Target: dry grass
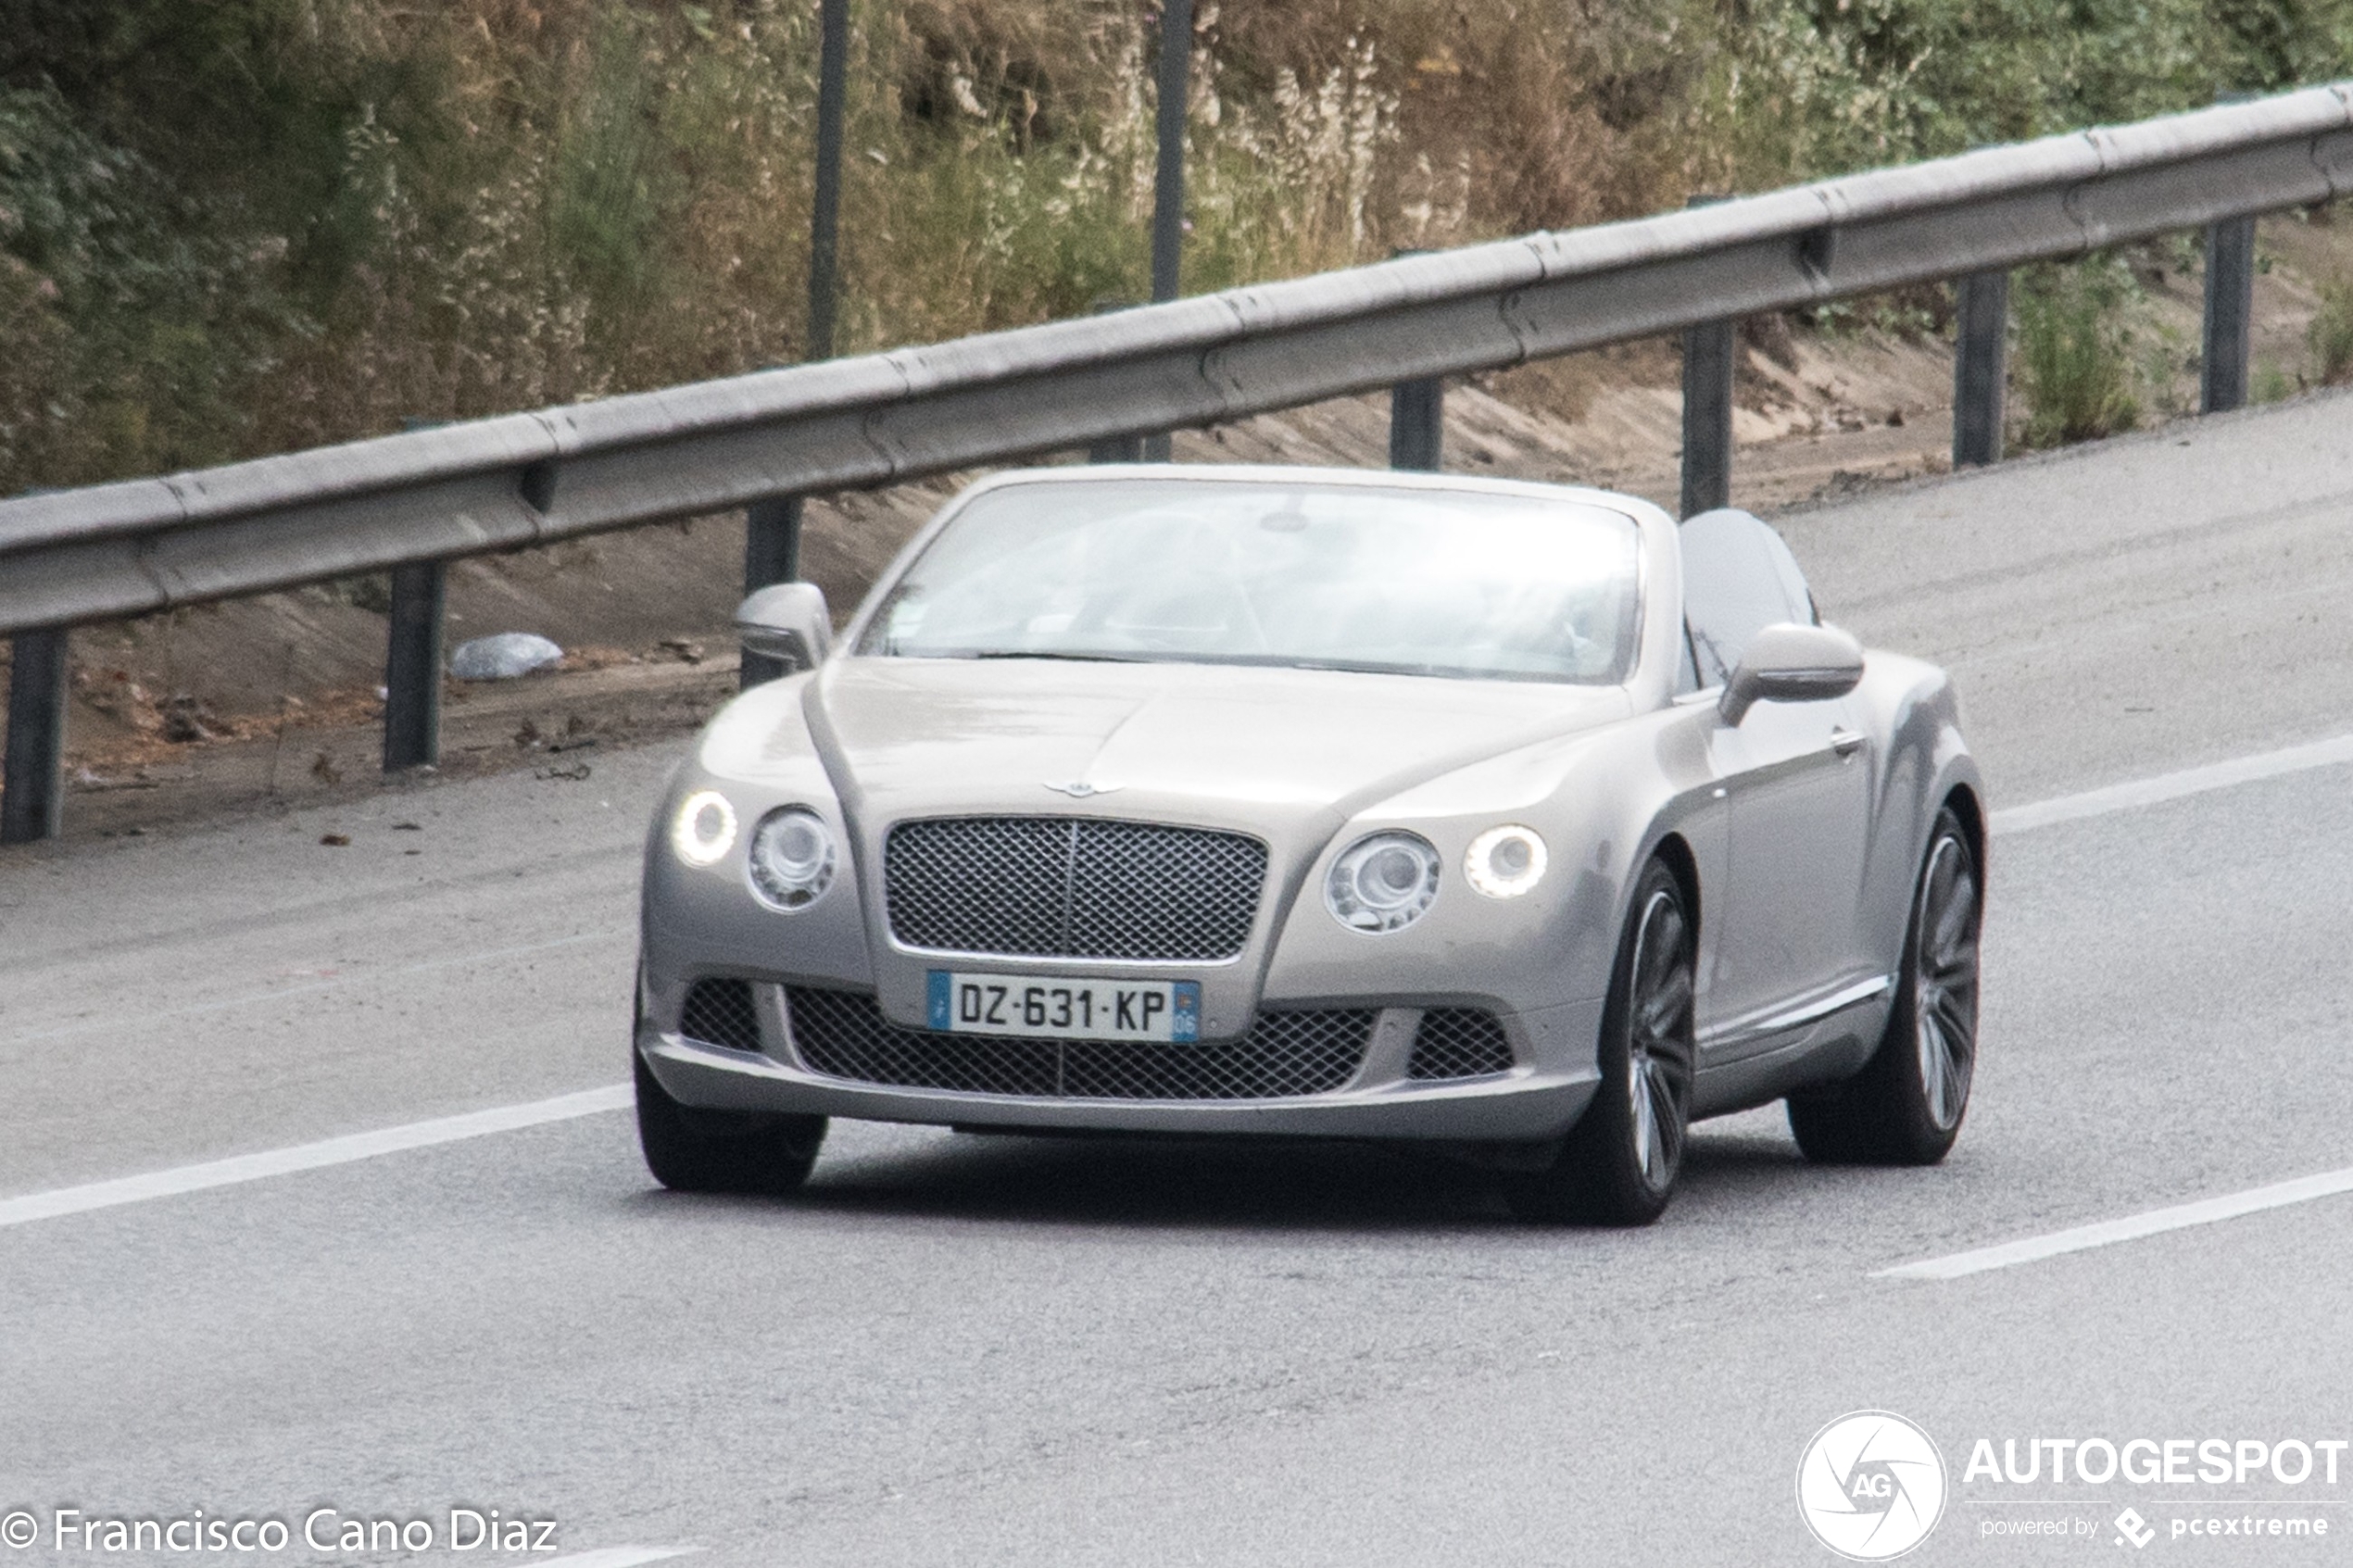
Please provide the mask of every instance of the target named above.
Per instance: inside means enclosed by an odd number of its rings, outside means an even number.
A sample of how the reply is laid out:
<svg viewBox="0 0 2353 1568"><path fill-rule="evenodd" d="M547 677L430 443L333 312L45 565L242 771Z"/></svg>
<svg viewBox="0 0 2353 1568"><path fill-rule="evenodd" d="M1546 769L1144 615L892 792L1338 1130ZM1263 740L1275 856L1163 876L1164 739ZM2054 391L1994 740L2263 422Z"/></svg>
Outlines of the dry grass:
<svg viewBox="0 0 2353 1568"><path fill-rule="evenodd" d="M175 333L226 295L271 303L271 326L199 344L210 379L198 398L136 370L154 345L125 341L107 363L71 367L52 340L103 336L95 311L49 295L36 267L1 270L0 488L79 482L721 374L800 357L814 92L814 5L785 0L658 5L620 0L309 0L267 68L316 87L334 141L308 148L333 199L269 229L239 170L154 138L135 150L158 195L181 184L220 200L195 220L225 229L234 273L197 257L177 298L151 305ZM1209 289L1507 232L1592 221L1680 199L1684 56L1653 13L1565 0L1466 6L1432 0L1303 0L1298 5L1200 6L1189 118L1188 289ZM841 347L847 352L1081 313L1144 292L1153 159L1151 8L1103 0L863 0L853 8ZM0 133L0 209L7 207L6 135Z"/></svg>
<svg viewBox="0 0 2353 1568"><path fill-rule="evenodd" d="M145 66L187 124L104 113L106 98L0 88L0 486L74 483L729 372L800 357L815 76L812 0L252 0L235 71ZM2215 80L2332 69L2334 36L2315 22L2258 60L2195 0L2088 9L2057 39L2035 6L1883 0L1830 10L1792 0L1290 0L1277 5L1200 0L1189 118L1188 288L1205 289L1539 228L1578 225L1678 205L1692 189L1757 189L1820 172L2204 100ZM843 350L923 341L1081 312L1144 291L1151 173L1153 6L1126 0L855 0L845 220ZM58 287L54 236L33 232L45 192L117 152L147 207L89 241L90 266L135 288ZM253 145L214 132L292 102L300 107ZM82 79L38 52L0 77ZM40 121L55 146L28 163L10 128ZM124 17L171 13L181 0L119 0Z"/></svg>

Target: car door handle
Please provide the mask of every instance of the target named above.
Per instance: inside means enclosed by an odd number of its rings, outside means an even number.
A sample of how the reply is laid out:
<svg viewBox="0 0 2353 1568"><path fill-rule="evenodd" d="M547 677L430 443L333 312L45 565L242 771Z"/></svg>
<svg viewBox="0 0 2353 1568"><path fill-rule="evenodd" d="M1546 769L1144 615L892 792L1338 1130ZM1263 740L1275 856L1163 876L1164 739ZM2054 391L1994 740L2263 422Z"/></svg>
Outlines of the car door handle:
<svg viewBox="0 0 2353 1568"><path fill-rule="evenodd" d="M1862 732L1843 727L1833 728L1831 737L1831 747L1836 754L1842 757L1850 756L1864 746L1867 737Z"/></svg>

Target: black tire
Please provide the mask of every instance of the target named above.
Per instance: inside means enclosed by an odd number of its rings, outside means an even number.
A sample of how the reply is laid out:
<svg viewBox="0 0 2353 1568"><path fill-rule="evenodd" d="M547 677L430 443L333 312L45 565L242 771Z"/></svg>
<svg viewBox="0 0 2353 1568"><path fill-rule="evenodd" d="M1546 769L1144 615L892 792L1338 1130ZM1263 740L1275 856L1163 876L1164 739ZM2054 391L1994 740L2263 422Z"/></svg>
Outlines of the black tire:
<svg viewBox="0 0 2353 1568"><path fill-rule="evenodd" d="M1872 1058L1855 1077L1789 1098L1791 1128L1803 1153L1814 1162L1914 1166L1939 1163L1954 1145L1966 1114L1976 1057L1982 882L1968 835L1950 807L1941 809L1931 832L1911 902L1899 978L1885 1033Z"/></svg>
<svg viewBox="0 0 2353 1568"><path fill-rule="evenodd" d="M1573 1221L1613 1226L1643 1226L1657 1221L1671 1197L1688 1141L1689 1112L1695 1053L1693 1025L1693 935L1680 884L1666 865L1655 859L1638 881L1617 956L1599 1042L1601 1083L1589 1108L1564 1139L1550 1167L1517 1176L1509 1192L1514 1210L1525 1219L1552 1223Z"/></svg>
<svg viewBox="0 0 2353 1568"><path fill-rule="evenodd" d="M682 1105L662 1088L639 1051L633 1050L637 1123L643 1156L651 1173L666 1188L690 1192L781 1195L799 1189L810 1175L828 1125L824 1116L771 1114L705 1110Z"/></svg>

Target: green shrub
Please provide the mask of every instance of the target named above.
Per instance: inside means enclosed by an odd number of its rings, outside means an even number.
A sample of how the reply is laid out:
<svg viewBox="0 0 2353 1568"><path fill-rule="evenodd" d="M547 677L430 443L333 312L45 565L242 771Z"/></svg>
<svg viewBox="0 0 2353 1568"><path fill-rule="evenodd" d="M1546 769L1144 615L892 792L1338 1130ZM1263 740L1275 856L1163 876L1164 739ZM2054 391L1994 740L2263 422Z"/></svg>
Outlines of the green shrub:
<svg viewBox="0 0 2353 1568"><path fill-rule="evenodd" d="M2322 284L2319 307L2308 329L2308 341L2322 383L2334 385L2353 379L2353 276L2341 275Z"/></svg>
<svg viewBox="0 0 2353 1568"><path fill-rule="evenodd" d="M0 495L379 433L411 417L459 419L796 360L803 353L817 15L812 0L116 0L12 6L0 29ZM1693 190L1742 191L2209 103L2218 85L2270 89L2353 69L2352 0L1347 0L1202 3L1188 133L1188 292L1676 207ZM1156 26L1151 0L853 0L838 348L846 353L1065 316L1147 292ZM2174 373L2133 370L2133 310L2057 283L2021 293L2020 357L2040 440L2097 433L2162 408ZM1943 327L1940 289L1817 313L1908 333ZM2330 379L2353 378L2353 296L2324 304L2313 347Z"/></svg>
<svg viewBox="0 0 2353 1568"><path fill-rule="evenodd" d="M2022 272L2015 301L2018 371L2029 409L2022 435L2025 445L2042 447L2103 437L2136 427L2142 416L2134 319L2145 302L2130 270L2111 257L2095 257L2076 265L2032 269Z"/></svg>
<svg viewBox="0 0 2353 1568"><path fill-rule="evenodd" d="M253 376L269 369L277 345L300 334L306 325L271 284L269 251L223 234L219 207L180 190L143 156L91 132L50 86L0 88L0 495L30 483L66 484L228 459L250 420L245 397Z"/></svg>

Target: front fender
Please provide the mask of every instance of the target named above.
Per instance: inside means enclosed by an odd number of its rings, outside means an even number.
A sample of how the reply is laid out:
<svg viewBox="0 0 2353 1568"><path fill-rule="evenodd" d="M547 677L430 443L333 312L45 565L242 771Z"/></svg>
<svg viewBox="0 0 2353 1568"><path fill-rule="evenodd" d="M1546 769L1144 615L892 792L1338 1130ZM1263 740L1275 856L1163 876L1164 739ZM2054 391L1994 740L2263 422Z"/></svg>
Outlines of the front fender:
<svg viewBox="0 0 2353 1568"><path fill-rule="evenodd" d="M1704 885L1723 861L1720 806L1712 799L1702 726L1713 721L1712 711L1685 704L1487 759L1378 802L1354 814L1317 856L1277 936L1264 992L1267 1000L1302 1003L1371 994L1403 1006L1460 1002L1528 1018L1605 997L1632 881L1670 835L1681 841ZM1335 859L1363 836L1390 828L1416 832L1438 848L1441 863L1440 891L1426 915L1402 931L1374 935L1345 928L1329 913L1322 892ZM1478 894L1463 872L1469 842L1490 827L1516 822L1534 828L1548 847L1548 872L1531 894L1502 900ZM1590 1066L1595 1041L1582 1034L1544 1046L1571 1054L1547 1065Z"/></svg>
<svg viewBox="0 0 2353 1568"><path fill-rule="evenodd" d="M1923 661L1874 651L1856 702L1871 734L1888 737L1875 777L1871 829L1858 917L1872 938L1871 951L1891 973L1900 965L1914 885L1937 811L1958 792L1965 797L1965 823L1974 834L1982 875L1985 790L1982 776L1961 732L1958 699L1947 672Z"/></svg>

